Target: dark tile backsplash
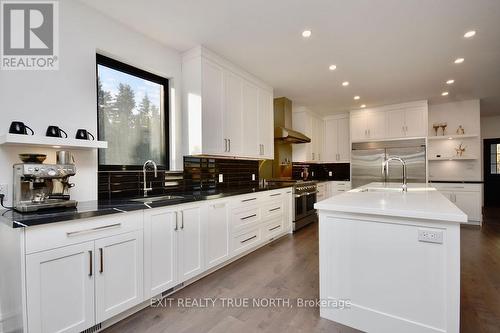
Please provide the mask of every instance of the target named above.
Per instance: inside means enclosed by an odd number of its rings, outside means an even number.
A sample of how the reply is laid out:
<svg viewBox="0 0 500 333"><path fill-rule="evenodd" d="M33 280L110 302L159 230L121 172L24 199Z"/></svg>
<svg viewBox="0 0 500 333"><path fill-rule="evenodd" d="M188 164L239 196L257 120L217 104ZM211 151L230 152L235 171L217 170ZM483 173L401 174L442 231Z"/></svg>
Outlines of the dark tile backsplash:
<svg viewBox="0 0 500 333"><path fill-rule="evenodd" d="M309 172L309 179L314 180L323 180L342 181L350 179L350 163L327 163L319 164L297 163L294 162L292 166L292 175L293 179L302 179L301 173L303 172L304 168L307 168ZM330 177L329 172L333 173Z"/></svg>
<svg viewBox="0 0 500 333"><path fill-rule="evenodd" d="M238 187L246 187L258 185L259 173L259 161L247 160L226 159L186 156L184 159L184 172L166 171L158 171L158 177L155 179L153 171L148 171L146 180L149 187L154 188L149 194L156 195L173 193L177 192L202 190L212 190L217 188ZM144 184L142 171L102 171L98 173L98 196L99 200L139 197L143 195L143 188ZM219 184L218 180L219 174L223 174L223 182ZM252 174L254 174L256 180L252 182Z"/></svg>

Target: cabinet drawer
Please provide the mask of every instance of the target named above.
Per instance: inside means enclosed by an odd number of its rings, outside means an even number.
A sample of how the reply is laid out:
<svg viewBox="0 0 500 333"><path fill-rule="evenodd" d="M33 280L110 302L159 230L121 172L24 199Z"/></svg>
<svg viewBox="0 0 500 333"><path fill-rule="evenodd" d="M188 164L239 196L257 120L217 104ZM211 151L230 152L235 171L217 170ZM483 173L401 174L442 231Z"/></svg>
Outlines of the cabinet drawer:
<svg viewBox="0 0 500 333"><path fill-rule="evenodd" d="M268 240L275 237L283 232L283 219L280 217L273 219L262 226L262 236L264 240Z"/></svg>
<svg viewBox="0 0 500 333"><path fill-rule="evenodd" d="M238 209L242 208L256 205L260 204L262 200L262 196L258 194L253 194L251 195L240 196L236 198L235 198L231 205L233 209Z"/></svg>
<svg viewBox="0 0 500 333"><path fill-rule="evenodd" d="M242 252L255 246L261 241L261 228L257 227L243 233L232 238L232 250L233 254L237 254Z"/></svg>
<svg viewBox="0 0 500 333"><path fill-rule="evenodd" d="M248 208L240 209L236 209L232 211L231 218L231 225L234 230L238 230L253 226L258 224L261 220L261 216L259 207L250 207Z"/></svg>
<svg viewBox="0 0 500 333"><path fill-rule="evenodd" d="M282 216L282 215L284 211L284 205L282 200L274 202L268 203L262 206L262 219L266 219L271 218L277 216Z"/></svg>
<svg viewBox="0 0 500 333"><path fill-rule="evenodd" d="M62 222L31 227L26 228L25 232L26 252L27 254L89 241L137 230L143 229L143 212L119 213L114 215L66 222Z"/></svg>

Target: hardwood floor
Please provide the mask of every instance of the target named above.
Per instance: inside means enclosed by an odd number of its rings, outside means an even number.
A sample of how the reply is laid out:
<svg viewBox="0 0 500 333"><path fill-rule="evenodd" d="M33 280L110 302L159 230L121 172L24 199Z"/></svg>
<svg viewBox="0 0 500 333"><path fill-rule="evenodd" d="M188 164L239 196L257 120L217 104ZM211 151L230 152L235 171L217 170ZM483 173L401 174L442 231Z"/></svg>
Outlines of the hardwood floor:
<svg viewBox="0 0 500 333"><path fill-rule="evenodd" d="M319 297L318 254L317 225L312 225L291 236L287 236L235 262L179 291L171 296L174 300L171 307L149 308L137 313L104 331L108 333L139 332L187 332L191 333L202 332L290 332L321 332L350 333L358 331L320 318L318 308L290 308L286 307L270 308L231 308L219 306L204 308L185 308L177 306L176 299L188 297L195 298L263 298L276 297L314 299ZM486 333L500 332L500 225L487 225L483 229L466 227L462 229L462 252L461 333Z"/></svg>

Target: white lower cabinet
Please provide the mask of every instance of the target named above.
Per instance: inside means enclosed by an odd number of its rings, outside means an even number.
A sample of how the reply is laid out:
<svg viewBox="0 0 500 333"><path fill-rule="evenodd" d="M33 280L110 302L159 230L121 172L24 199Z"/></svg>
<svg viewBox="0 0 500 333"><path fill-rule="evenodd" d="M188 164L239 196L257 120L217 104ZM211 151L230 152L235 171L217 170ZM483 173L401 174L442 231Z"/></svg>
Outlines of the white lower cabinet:
<svg viewBox="0 0 500 333"><path fill-rule="evenodd" d="M178 213L180 215L177 233L178 233L178 257L179 261L178 265L179 269L179 282L185 281L203 272L204 269L202 251L202 232L201 207L197 206L180 210Z"/></svg>
<svg viewBox="0 0 500 333"><path fill-rule="evenodd" d="M102 322L142 302L143 300L143 234L141 230L129 233L96 240L95 245L95 253L97 257L94 262L95 272L96 315L97 323Z"/></svg>
<svg viewBox="0 0 500 333"><path fill-rule="evenodd" d="M327 198L337 195L341 194L350 190L351 190L351 182L349 181L331 181L328 183L327 194Z"/></svg>
<svg viewBox="0 0 500 333"><path fill-rule="evenodd" d="M445 196L468 216L468 221L476 224L482 222L482 185L480 184L445 183L432 183L432 186Z"/></svg>
<svg viewBox="0 0 500 333"><path fill-rule="evenodd" d="M205 267L208 269L213 267L229 259L230 255L229 222L229 201L225 201L221 202L218 202L208 205L206 213L205 234Z"/></svg>
<svg viewBox="0 0 500 333"><path fill-rule="evenodd" d="M95 325L94 308L94 280L95 276L94 261L94 241L31 254L26 256L26 293L28 328L29 333L79 332Z"/></svg>

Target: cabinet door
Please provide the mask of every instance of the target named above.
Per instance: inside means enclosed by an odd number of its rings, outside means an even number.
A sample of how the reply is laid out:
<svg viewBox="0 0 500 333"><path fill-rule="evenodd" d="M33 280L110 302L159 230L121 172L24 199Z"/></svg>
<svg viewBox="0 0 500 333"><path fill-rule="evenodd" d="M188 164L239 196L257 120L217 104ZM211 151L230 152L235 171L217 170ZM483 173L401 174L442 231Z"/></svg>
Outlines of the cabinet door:
<svg viewBox="0 0 500 333"><path fill-rule="evenodd" d="M243 84L243 124L242 128L243 132L243 147L242 156L259 157L261 154L261 144L259 136L259 88L245 81Z"/></svg>
<svg viewBox="0 0 500 333"><path fill-rule="evenodd" d="M481 221L481 201L479 192L454 192L454 202L457 206L459 208L468 216L469 221Z"/></svg>
<svg viewBox="0 0 500 333"><path fill-rule="evenodd" d="M388 123L387 133L389 138L398 138L406 136L405 119L405 110L392 110L387 112L387 125Z"/></svg>
<svg viewBox="0 0 500 333"><path fill-rule="evenodd" d="M366 120L368 132L368 139L381 139L386 137L386 112L368 112Z"/></svg>
<svg viewBox="0 0 500 333"><path fill-rule="evenodd" d="M203 135L202 140L203 147L199 147L199 149L203 148L203 153L208 154L225 154L225 149L223 131L213 129L219 129L223 128L224 104L224 88L223 79L224 81L223 69L215 64L203 59L202 62L202 120L204 130L197 135ZM188 94L188 98L187 103L197 103L198 96ZM191 115L187 115L188 119ZM192 115L195 117L199 115Z"/></svg>
<svg viewBox="0 0 500 333"><path fill-rule="evenodd" d="M324 160L329 162L333 162L338 160L338 148L339 144L338 139L339 136L338 121L337 119L325 119L324 143Z"/></svg>
<svg viewBox="0 0 500 333"><path fill-rule="evenodd" d="M94 308L94 277L96 273L93 266L94 258L94 241L41 252L26 256L26 274L28 331L34 333L45 332L49 333L56 332L80 332L95 325Z"/></svg>
<svg viewBox="0 0 500 333"><path fill-rule="evenodd" d="M315 148L315 155L316 161L322 161L324 160L323 153L324 148L323 144L324 140L324 123L323 119L318 118L314 118L314 120L316 127L313 134L314 134L314 138L315 142L314 144Z"/></svg>
<svg viewBox="0 0 500 333"><path fill-rule="evenodd" d="M426 109L416 109L412 110L407 110L405 113L405 124L406 136L411 137L423 137L427 136L427 119L426 115L427 111Z"/></svg>
<svg viewBox="0 0 500 333"><path fill-rule="evenodd" d="M292 115L293 119L292 123L293 125L293 129L302 133L311 138L312 143L298 144L292 144L293 153L292 157L294 162L304 162L313 160L313 145L314 139L312 134L313 132L313 128L312 117L305 112L294 112Z"/></svg>
<svg viewBox="0 0 500 333"><path fill-rule="evenodd" d="M225 98L224 113L224 125L223 129L224 133L224 138L228 140L226 155L237 155L241 154L243 149L242 144L242 136L243 132L242 127L242 114L243 98L242 94L243 88L243 80L236 75L228 71L224 71ZM213 128L212 131L217 132L219 128Z"/></svg>
<svg viewBox="0 0 500 333"><path fill-rule="evenodd" d="M179 278L179 282L183 282L197 275L203 271L202 242L202 238L201 211L200 207L186 208L178 212L179 216L178 247L178 256Z"/></svg>
<svg viewBox="0 0 500 333"><path fill-rule="evenodd" d="M365 112L359 112L357 113L352 115L351 118L351 129L350 127L352 141L363 141L367 139L368 138L367 119L367 113Z"/></svg>
<svg viewBox="0 0 500 333"><path fill-rule="evenodd" d="M96 277L95 285L96 291L96 308L97 322L102 322L142 302L143 298L143 234L141 230L97 240L95 244L97 259L95 263Z"/></svg>
<svg viewBox="0 0 500 333"><path fill-rule="evenodd" d="M259 95L259 124L258 128L259 134L259 141L262 145L261 157L268 159L274 159L274 124L273 101L273 94L260 88Z"/></svg>
<svg viewBox="0 0 500 333"><path fill-rule="evenodd" d="M177 284L177 235L178 225L176 220L177 216L176 212L171 210L158 210L155 212L146 212L144 222L144 234L145 244L144 248L145 286L145 297L150 298L163 292L173 287Z"/></svg>
<svg viewBox="0 0 500 333"><path fill-rule="evenodd" d="M229 214L228 212L229 202L217 202L219 203L210 204L207 208L206 216L204 226L205 242L204 246L205 250L205 263L206 269L213 267L229 259L230 252L229 235Z"/></svg>
<svg viewBox="0 0 500 333"><path fill-rule="evenodd" d="M350 154L351 150L350 141L350 136L349 138L350 131L349 118L338 119L337 133L338 133L337 137L338 147L337 149L338 153L338 161L348 163L350 162Z"/></svg>

